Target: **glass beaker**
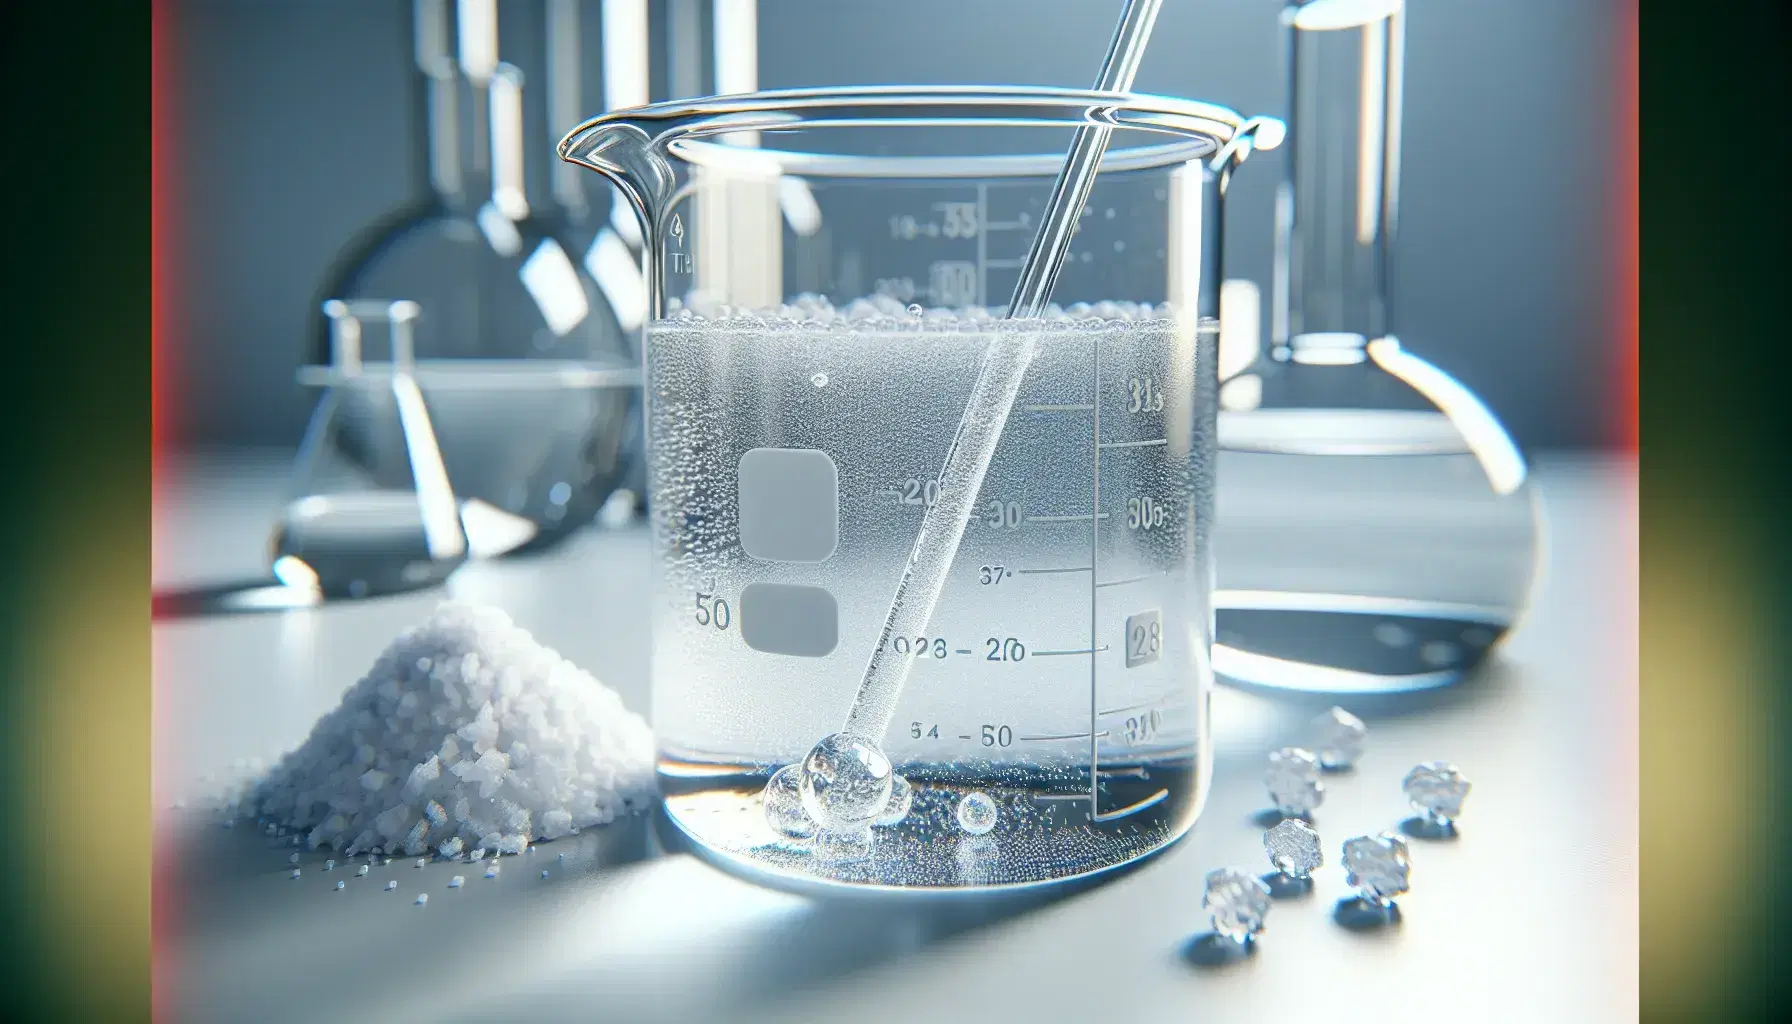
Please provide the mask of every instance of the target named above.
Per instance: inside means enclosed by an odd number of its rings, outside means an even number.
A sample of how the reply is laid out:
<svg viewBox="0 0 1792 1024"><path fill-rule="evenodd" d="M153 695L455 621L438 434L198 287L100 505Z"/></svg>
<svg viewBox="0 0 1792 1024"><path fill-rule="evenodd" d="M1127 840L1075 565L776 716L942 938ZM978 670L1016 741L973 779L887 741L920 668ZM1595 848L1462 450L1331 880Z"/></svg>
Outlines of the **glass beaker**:
<svg viewBox="0 0 1792 1024"><path fill-rule="evenodd" d="M1183 834L1199 812L1209 780L1211 515L1221 203L1233 167L1272 133L1220 107L1156 97L1025 88L926 87L757 93L623 110L587 122L561 142L561 156L605 174L638 206L648 244L654 315L646 331L649 505L653 534L653 712L667 812L698 845L725 863L771 879L925 889L1042 883L1102 871L1151 853ZM802 821L768 822L762 792L770 776L842 726L874 648L914 660L882 747L904 780L877 828L806 840ZM1007 331L1033 334L1035 349L938 603L924 634L879 637L985 352ZM1076 125L1116 125L1046 319L999 319Z"/></svg>
<svg viewBox="0 0 1792 1024"><path fill-rule="evenodd" d="M1226 680L1280 689L1328 692L1393 692L1449 684L1477 666L1511 629L1527 602L1538 560L1538 513L1524 459L1496 417L1467 387L1402 346L1391 327L1389 272L1397 221L1404 38L1402 0L1351 3L1317 0L1284 9L1291 78L1287 180L1279 191L1272 344L1247 370L1222 384L1220 416L1215 669Z"/></svg>
<svg viewBox="0 0 1792 1024"><path fill-rule="evenodd" d="M414 379L429 400L432 420L455 492L505 525L498 534L527 548L551 543L590 521L622 475L637 376L614 296L591 278L560 206L528 191L525 172L523 77L516 67L499 61L496 0L414 0L414 55L420 123L416 163L427 172L427 194L351 242L324 284L320 300L416 302ZM338 389L339 457L366 460L381 448L369 432L390 423L383 390ZM329 364L330 323L321 316L316 323L313 363L305 376L315 381Z"/></svg>

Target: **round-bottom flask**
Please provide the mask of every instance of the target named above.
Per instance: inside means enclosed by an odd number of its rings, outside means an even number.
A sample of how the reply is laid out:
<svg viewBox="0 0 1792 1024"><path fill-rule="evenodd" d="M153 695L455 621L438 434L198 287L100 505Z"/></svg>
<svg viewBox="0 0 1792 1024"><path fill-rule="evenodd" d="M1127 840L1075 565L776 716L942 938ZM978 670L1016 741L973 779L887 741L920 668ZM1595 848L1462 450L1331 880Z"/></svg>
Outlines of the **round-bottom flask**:
<svg viewBox="0 0 1792 1024"><path fill-rule="evenodd" d="M1288 349L1284 360L1267 360L1223 385L1219 425L1215 671L1225 680L1277 688L1330 692L1387 692L1447 685L1478 665L1514 625L1528 600L1538 556L1539 515L1524 460L1501 424L1467 388L1390 337L1364 344L1359 336L1306 336Z"/></svg>

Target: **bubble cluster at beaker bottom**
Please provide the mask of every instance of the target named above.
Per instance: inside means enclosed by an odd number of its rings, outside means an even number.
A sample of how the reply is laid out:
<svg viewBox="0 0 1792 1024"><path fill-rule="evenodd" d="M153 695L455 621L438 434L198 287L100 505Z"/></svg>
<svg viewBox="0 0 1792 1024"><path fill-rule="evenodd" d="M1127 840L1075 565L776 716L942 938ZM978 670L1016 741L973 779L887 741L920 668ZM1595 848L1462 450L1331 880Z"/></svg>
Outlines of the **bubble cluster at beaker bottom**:
<svg viewBox="0 0 1792 1024"><path fill-rule="evenodd" d="M1000 847L994 838L981 835L971 835L960 838L954 849L954 859L961 881L972 883L985 883L997 868L1000 857Z"/></svg>
<svg viewBox="0 0 1792 1024"><path fill-rule="evenodd" d="M873 839L870 826L861 826L856 828L823 830L817 834L815 842L815 854L824 859L834 861L848 861L861 860L869 856Z"/></svg>
<svg viewBox="0 0 1792 1024"><path fill-rule="evenodd" d="M974 791L964 795L956 808L956 818L959 825L965 832L978 836L985 835L994 829L999 816L998 804L986 793L981 791Z"/></svg>
<svg viewBox="0 0 1792 1024"><path fill-rule="evenodd" d="M788 838L800 839L813 836L816 828L803 806L800 783L802 769L797 765L788 765L778 770L767 782L763 795L764 811L767 823L773 831Z"/></svg>
<svg viewBox="0 0 1792 1024"><path fill-rule="evenodd" d="M892 773L890 794L883 809L873 823L878 826L888 827L900 824L907 816L913 804L914 790L910 783L900 775Z"/></svg>
<svg viewBox="0 0 1792 1024"><path fill-rule="evenodd" d="M846 733L836 733L825 737L813 747L801 765L801 793L804 808L821 828L838 831L852 831L875 820L885 807L891 792L893 771L887 758L875 744L861 737Z"/></svg>

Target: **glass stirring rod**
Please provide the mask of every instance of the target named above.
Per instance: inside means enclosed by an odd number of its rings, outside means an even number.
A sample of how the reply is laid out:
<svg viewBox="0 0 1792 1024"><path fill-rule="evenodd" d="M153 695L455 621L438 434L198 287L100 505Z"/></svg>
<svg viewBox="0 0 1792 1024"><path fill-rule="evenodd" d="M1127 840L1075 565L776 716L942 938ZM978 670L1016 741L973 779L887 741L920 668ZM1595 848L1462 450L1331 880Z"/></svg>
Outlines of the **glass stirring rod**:
<svg viewBox="0 0 1792 1024"><path fill-rule="evenodd" d="M990 463L1035 350L1034 333L997 327L939 476L938 499L924 510L922 523L844 727L844 732L881 745L914 659L895 653L895 637L918 635L926 629L956 555ZM1079 125L1023 265L1008 315L1009 319L1033 318L1043 314L1112 132L1111 125ZM1123 92L1130 89L1162 0L1128 0L1094 87L1099 92Z"/></svg>

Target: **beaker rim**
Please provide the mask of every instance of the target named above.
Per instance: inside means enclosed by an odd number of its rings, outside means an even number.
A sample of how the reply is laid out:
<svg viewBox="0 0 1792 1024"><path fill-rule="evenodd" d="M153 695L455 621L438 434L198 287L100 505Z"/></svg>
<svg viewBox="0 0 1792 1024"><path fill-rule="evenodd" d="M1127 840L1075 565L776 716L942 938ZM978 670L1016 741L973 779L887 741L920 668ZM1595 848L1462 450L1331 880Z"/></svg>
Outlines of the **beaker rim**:
<svg viewBox="0 0 1792 1024"><path fill-rule="evenodd" d="M1054 176L1064 160L1062 151L1021 154L945 156L878 156L790 151L762 145L750 148L705 141L708 137L740 133L851 127L1073 127L1086 124L1126 128L1178 137L1170 142L1112 147L1103 162L1107 171L1169 166L1212 156L1246 132L1252 120L1220 105L1158 95L1027 86L926 85L834 87L767 91L679 100L611 112L585 121L562 139L557 149L560 157L580 163L581 143L607 128L628 124L643 132L655 148L688 163L724 165L742 171L761 165L766 173L834 177ZM1255 148L1273 148L1274 138L1256 144Z"/></svg>

